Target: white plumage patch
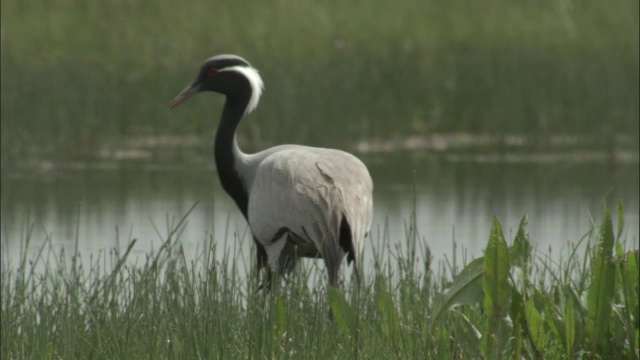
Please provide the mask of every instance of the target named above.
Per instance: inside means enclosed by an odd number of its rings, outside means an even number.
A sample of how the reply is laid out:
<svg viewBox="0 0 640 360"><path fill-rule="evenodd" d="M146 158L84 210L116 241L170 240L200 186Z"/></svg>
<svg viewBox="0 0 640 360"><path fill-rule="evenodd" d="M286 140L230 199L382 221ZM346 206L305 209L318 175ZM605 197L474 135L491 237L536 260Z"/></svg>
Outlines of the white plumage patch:
<svg viewBox="0 0 640 360"><path fill-rule="evenodd" d="M245 111L246 114L251 113L257 106L261 95L264 88L264 84L258 72L255 68L244 66L233 66L219 70L222 71L234 71L239 73L246 77L250 84L251 88L251 97L249 101L248 105Z"/></svg>

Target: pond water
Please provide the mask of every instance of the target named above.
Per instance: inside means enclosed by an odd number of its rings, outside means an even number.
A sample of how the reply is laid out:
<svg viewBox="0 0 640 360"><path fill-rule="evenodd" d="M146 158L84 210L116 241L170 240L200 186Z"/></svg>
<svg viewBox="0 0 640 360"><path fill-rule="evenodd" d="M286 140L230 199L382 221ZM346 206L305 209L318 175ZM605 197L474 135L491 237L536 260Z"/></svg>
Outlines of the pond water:
<svg viewBox="0 0 640 360"><path fill-rule="evenodd" d="M454 238L459 250L466 249L467 259L482 255L494 215L501 222L507 241L511 242L521 218L527 213L529 233L537 250L546 254L551 247L553 256L566 255L566 244L579 241L589 230L593 219L597 223L601 222L604 204L614 209L619 196L625 203L625 235L630 247L638 248L638 167L637 160L612 166L602 161L510 161L503 157L444 157L418 151L379 156L361 156L370 169L375 184L374 203L375 210L371 240L380 248L381 243L404 246L411 215L415 208L421 246L427 244L436 260L452 257ZM180 237L187 259L193 259L211 238L218 243L219 257L229 252L245 263L253 260L246 224L235 205L220 187L213 165L200 166L107 163L94 167L68 165L36 170L2 169L2 240L3 260L15 264L29 224L35 224L31 238L31 250L50 236L53 245L72 251L78 238L78 248L83 257L118 246L123 249L131 238L139 239L129 259L140 263L151 250L159 248L168 232L168 225L176 222L197 202ZM371 246L366 244L365 265L371 263Z"/></svg>

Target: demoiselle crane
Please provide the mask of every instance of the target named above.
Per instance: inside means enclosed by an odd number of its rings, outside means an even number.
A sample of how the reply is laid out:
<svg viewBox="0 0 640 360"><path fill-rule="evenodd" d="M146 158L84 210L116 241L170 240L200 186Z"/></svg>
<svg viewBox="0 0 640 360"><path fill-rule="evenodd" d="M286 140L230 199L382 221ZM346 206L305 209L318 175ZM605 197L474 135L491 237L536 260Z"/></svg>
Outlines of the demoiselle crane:
<svg viewBox="0 0 640 360"><path fill-rule="evenodd" d="M277 276L294 268L297 257L322 258L327 268L329 281L332 286L337 286L340 265L345 255L349 264L353 262L356 279L359 280L364 239L370 229L372 220L372 196L373 184L366 166L355 156L340 150L294 145L281 145L253 154L246 154L241 151L236 140L236 129L243 116L251 112L257 107L264 85L257 71L246 60L234 55L219 55L205 61L198 72L196 79L171 101L169 109L173 109L194 95L207 90L227 95L215 139L214 156L221 185L234 201L247 221L256 244L258 271L267 268L267 283L272 285L273 273Z"/></svg>

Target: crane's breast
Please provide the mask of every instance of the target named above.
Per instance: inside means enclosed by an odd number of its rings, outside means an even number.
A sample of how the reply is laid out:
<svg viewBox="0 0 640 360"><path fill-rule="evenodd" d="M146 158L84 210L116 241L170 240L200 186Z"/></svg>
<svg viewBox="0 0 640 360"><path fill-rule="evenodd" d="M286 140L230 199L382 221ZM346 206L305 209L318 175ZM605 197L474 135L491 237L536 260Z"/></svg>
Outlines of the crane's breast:
<svg viewBox="0 0 640 360"><path fill-rule="evenodd" d="M335 237L335 232L343 215L352 212L350 207L360 208L363 213L371 213L371 202L372 182L366 167L355 157L347 153L335 150L300 147L278 151L264 158L257 167L254 180L249 193L248 220L253 234L262 244L269 245L281 229L286 228L304 240L316 243L322 238Z"/></svg>

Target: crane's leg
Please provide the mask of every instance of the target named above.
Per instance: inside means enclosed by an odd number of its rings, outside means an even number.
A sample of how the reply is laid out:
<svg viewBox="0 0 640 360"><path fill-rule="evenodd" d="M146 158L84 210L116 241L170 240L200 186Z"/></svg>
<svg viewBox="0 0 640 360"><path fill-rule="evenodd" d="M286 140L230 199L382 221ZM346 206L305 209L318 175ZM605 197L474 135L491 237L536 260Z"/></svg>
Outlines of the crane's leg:
<svg viewBox="0 0 640 360"><path fill-rule="evenodd" d="M359 287L360 287L361 283L361 276L359 267L359 263L358 259L357 259L353 261L353 274L355 278L356 286Z"/></svg>
<svg viewBox="0 0 640 360"><path fill-rule="evenodd" d="M327 269L329 281L329 284L334 287L338 287L339 273L340 266L342 261L344 257L344 253L335 245L327 244L329 242L325 242L325 246L323 246L322 256L324 260Z"/></svg>
<svg viewBox="0 0 640 360"><path fill-rule="evenodd" d="M258 280L259 284L256 293L262 290L263 288L271 286L271 274L268 267L268 261L267 254L264 247L262 245L254 236L253 238L256 249L256 260L257 268L256 270L257 274L256 276ZM262 275L264 269L264 277Z"/></svg>
<svg viewBox="0 0 640 360"><path fill-rule="evenodd" d="M359 269L360 261L359 256L361 251L354 243L354 237L351 226L348 221L346 217L343 215L340 225L339 240L340 247L346 255L347 259L347 264L353 263L353 277L355 277L356 285L359 286L360 284L360 267ZM360 243L359 241L356 243Z"/></svg>
<svg viewBox="0 0 640 360"><path fill-rule="evenodd" d="M269 270L268 281L270 285L271 291L274 291L279 281L280 269L279 264L280 256L285 245L287 240L288 234L284 232L280 237L276 239L270 244L264 246L267 256L269 264Z"/></svg>
<svg viewBox="0 0 640 360"><path fill-rule="evenodd" d="M339 288L339 271L341 263L344 257L343 253L336 249L333 253L329 252L324 254L323 255L328 274L329 282L329 286L336 288ZM334 320L335 316L334 316L332 308L330 306L328 316L330 320ZM329 290L327 287L327 294Z"/></svg>

